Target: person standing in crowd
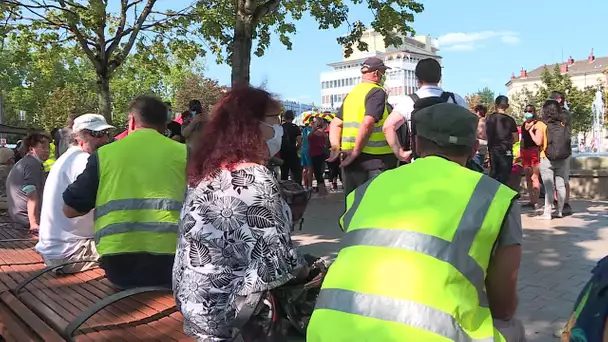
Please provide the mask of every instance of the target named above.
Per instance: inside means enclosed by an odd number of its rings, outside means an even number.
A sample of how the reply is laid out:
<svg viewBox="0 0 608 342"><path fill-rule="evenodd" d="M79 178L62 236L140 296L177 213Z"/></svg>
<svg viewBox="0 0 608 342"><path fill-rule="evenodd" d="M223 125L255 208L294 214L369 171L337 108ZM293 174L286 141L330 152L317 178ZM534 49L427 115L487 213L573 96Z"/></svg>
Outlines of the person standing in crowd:
<svg viewBox="0 0 608 342"><path fill-rule="evenodd" d="M43 162L49 158L50 152L50 144L51 138L45 134L40 132L33 132L24 137L22 150L28 153L13 166L6 180L8 211L10 218L16 223L37 233L39 229L40 215L45 178L45 174L43 166Z"/></svg>
<svg viewBox="0 0 608 342"><path fill-rule="evenodd" d="M551 99L555 100L560 104L561 108L562 115L564 116L565 121L571 130L572 124L572 117L567 105L567 102L563 93L558 91L553 91L550 97ZM565 216L569 216L573 214L573 210L569 203L570 190L569 181L569 168L565 180L566 193L564 201L565 201L562 214Z"/></svg>
<svg viewBox="0 0 608 342"><path fill-rule="evenodd" d="M303 179L303 185L305 189L312 189L313 173L312 166L312 162L309 151L309 142L308 137L312 130L311 121L309 120L303 124L305 124L302 130L301 158L301 162Z"/></svg>
<svg viewBox="0 0 608 342"><path fill-rule="evenodd" d="M566 185L569 178L571 147L571 142L570 135L571 129L568 116L563 112L561 104L555 100L549 100L544 103L542 110L542 118L546 126L545 131L545 136L541 138L535 136L536 143L547 141L541 146L545 147L541 153L539 167L542 180L545 187L545 204L543 214L538 218L548 220L552 219L552 208L554 201L554 193L557 193L556 217L563 217L566 195Z"/></svg>
<svg viewBox="0 0 608 342"><path fill-rule="evenodd" d="M284 112L282 127L284 132L281 143L280 156L283 161L281 168L281 180L287 180L291 174L291 176L293 181L299 184L302 184L302 167L300 164L300 159L298 155L298 151L302 144L302 133L299 127L293 123L295 116L293 110L288 110Z"/></svg>
<svg viewBox="0 0 608 342"><path fill-rule="evenodd" d="M527 105L524 110L524 122L521 127L521 155L530 201L522 207L527 207L539 210L540 206L538 203L540 194L540 173L539 168L540 158L540 154L546 147L546 125L538 119L534 105ZM536 143L538 139L540 143Z"/></svg>
<svg viewBox="0 0 608 342"><path fill-rule="evenodd" d="M501 95L495 99L496 112L489 116L486 120L486 131L488 151L490 155L490 171L489 175L503 184L507 185L510 177L513 163L513 145L519 138L518 128L514 119L505 112L509 107L508 97Z"/></svg>
<svg viewBox="0 0 608 342"><path fill-rule="evenodd" d="M338 191L338 178L342 182L341 170L339 166L340 162L339 160L329 161L326 160L327 166L329 170L329 178L331 182L331 191ZM331 145L329 138L330 128L330 122L326 122L326 126L324 130L326 136L327 154L329 156L329 149Z"/></svg>
<svg viewBox="0 0 608 342"><path fill-rule="evenodd" d="M387 67L380 58L371 57L366 59L361 68L362 82L355 86L346 97L336 116L332 121L330 127L330 138L331 148L329 162L336 161L342 156L342 161L340 165L343 169L343 183L345 195L382 172L397 167L397 160L387 142L382 129L384 122L388 116L387 104L387 95L383 87L386 76Z"/></svg>
<svg viewBox="0 0 608 342"><path fill-rule="evenodd" d="M478 116L479 120L478 124L477 137L479 144L478 150L475 158L477 163L482 166L485 164L486 157L488 149L487 145L486 126L486 116L488 110L486 106L479 104L474 107L474 113Z"/></svg>
<svg viewBox="0 0 608 342"><path fill-rule="evenodd" d="M15 163L15 154L13 150L5 147L0 147L0 196L6 197L6 180L11 169Z"/></svg>
<svg viewBox="0 0 608 342"><path fill-rule="evenodd" d="M167 108L167 136L172 139L179 142L185 142L181 132L182 125L174 120L173 115L171 102L164 102Z"/></svg>
<svg viewBox="0 0 608 342"><path fill-rule="evenodd" d="M184 318L184 332L200 341L231 341L239 312L246 305L256 305L262 294L297 278L304 279L308 273L307 263L291 241L292 221L289 206L281 196L278 181L267 167L269 159L280 151L283 131L279 116L281 106L265 91L249 87L239 87L224 94L215 106L202 134L204 140L196 144L188 169L188 186L180 220L179 242L173 270L173 290L177 306Z"/></svg>
<svg viewBox="0 0 608 342"><path fill-rule="evenodd" d="M467 103L460 95L453 93L445 92L439 85L442 75L441 66L434 58L427 58L419 61L415 70L415 75L418 81L419 89L413 94L407 97L394 108L384 123L383 130L390 148L398 159L403 162L409 161L412 157L412 152L409 146L403 146L404 143L409 143L409 141L404 141L400 142L397 132L404 129L410 132L412 128L411 121L412 112L423 107L436 103L446 102L449 103L454 103L467 108ZM402 140L410 140L409 134L400 134L403 136Z"/></svg>
<svg viewBox="0 0 608 342"><path fill-rule="evenodd" d="M516 289L521 256L522 231L520 210L514 191L483 174L465 168L466 162L476 154L478 118L467 109L455 104L442 103L421 109L411 117L416 127L415 146L420 157L416 162L383 173L348 195L347 208L339 222L347 234L342 238L343 246L325 277L307 331L307 342L364 341L467 341L475 340L520 341L524 339L523 324L514 318L517 307Z"/></svg>
<svg viewBox="0 0 608 342"><path fill-rule="evenodd" d="M179 213L181 209L186 183L186 146L165 137L167 112L165 104L154 96L140 96L133 100L129 107L129 133L125 138L102 147L89 157L85 170L64 192L64 214L69 218L80 217L95 209L94 237L98 254L107 279L117 287L122 289L145 286L171 286L173 260L176 248Z"/></svg>
<svg viewBox="0 0 608 342"><path fill-rule="evenodd" d="M325 169L325 161L327 157L326 152L326 136L324 130L324 120L319 117L313 117L311 125L312 129L308 136L308 150L312 165L312 170L317 183L317 187L319 191L319 195L323 197L327 195L327 189L325 183L324 173Z"/></svg>
<svg viewBox="0 0 608 342"><path fill-rule="evenodd" d="M56 162L45 183L40 223L39 240L35 249L42 255L46 266L55 266L67 262L87 259L97 260L99 256L95 247L94 234L94 224L93 211L81 217L69 219L63 214L63 194L69 185L73 183L86 167L89 156L102 146L110 142L110 130L115 128L108 124L103 116L98 114L85 114L76 118L73 125L71 146ZM54 270L58 274L74 273L84 271L96 265L95 261L68 265Z"/></svg>
<svg viewBox="0 0 608 342"><path fill-rule="evenodd" d="M74 123L74 121L78 116L78 114L74 112L69 113L67 118L66 127L57 130L55 135L52 135L52 139L54 140L55 146L55 153L54 158L56 159L60 157L70 146L67 142L72 140L71 136Z"/></svg>

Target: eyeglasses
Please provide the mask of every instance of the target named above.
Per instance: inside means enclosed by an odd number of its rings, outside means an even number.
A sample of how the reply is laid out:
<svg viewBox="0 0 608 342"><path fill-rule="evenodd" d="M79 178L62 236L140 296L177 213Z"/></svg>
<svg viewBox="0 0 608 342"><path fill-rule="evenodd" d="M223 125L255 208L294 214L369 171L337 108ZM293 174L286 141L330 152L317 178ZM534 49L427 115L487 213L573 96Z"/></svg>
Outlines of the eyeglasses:
<svg viewBox="0 0 608 342"><path fill-rule="evenodd" d="M96 131L85 130L93 137L96 138L100 138L108 136L110 136L110 130Z"/></svg>

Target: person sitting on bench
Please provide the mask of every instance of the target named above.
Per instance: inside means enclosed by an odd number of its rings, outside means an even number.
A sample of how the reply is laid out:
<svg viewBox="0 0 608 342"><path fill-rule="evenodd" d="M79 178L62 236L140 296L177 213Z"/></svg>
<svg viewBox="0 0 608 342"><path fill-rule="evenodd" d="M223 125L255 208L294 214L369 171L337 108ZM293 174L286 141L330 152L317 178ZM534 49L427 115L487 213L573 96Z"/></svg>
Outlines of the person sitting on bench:
<svg viewBox="0 0 608 342"><path fill-rule="evenodd" d="M98 114L84 114L74 119L72 133L63 137L69 147L55 162L47 178L44 189L39 234L39 240L35 249L41 254L47 266L57 266L65 262L76 261L86 259L97 260L98 256L93 238L93 213L91 212L81 217L72 219L66 218L62 211L64 202L62 196L67 187L76 180L86 167L89 156L100 147L110 142L110 130L115 128L108 124L103 116ZM55 269L58 274L74 273L84 271L96 265L95 261L71 264Z"/></svg>
<svg viewBox="0 0 608 342"><path fill-rule="evenodd" d="M102 147L90 157L84 172L67 188L63 195L65 205L63 209L65 215L70 218L84 215L95 208L94 238L100 258L100 266L104 269L107 279L120 289L147 286L171 287L173 262L176 249L179 217L186 185L186 146L165 137L167 109L162 100L149 96L142 96L135 99L129 107L129 133L125 138Z"/></svg>

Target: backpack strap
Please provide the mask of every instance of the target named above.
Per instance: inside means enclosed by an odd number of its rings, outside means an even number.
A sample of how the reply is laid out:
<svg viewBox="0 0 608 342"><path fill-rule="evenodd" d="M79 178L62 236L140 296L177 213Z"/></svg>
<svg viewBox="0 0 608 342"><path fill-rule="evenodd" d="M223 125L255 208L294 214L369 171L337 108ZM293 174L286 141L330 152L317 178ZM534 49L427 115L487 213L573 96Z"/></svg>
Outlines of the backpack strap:
<svg viewBox="0 0 608 342"><path fill-rule="evenodd" d="M410 94L409 96L413 101L415 103L420 99L418 95L414 93Z"/></svg>
<svg viewBox="0 0 608 342"><path fill-rule="evenodd" d="M447 103L450 98L452 99L453 103L457 103L455 98L454 93L448 92L443 92L440 97L443 102Z"/></svg>

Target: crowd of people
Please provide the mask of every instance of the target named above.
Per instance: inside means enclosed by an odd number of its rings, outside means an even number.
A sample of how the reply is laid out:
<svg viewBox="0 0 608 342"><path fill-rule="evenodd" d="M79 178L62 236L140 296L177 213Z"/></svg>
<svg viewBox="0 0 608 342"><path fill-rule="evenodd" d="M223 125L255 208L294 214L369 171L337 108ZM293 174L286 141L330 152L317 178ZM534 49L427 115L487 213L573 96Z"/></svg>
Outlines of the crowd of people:
<svg viewBox="0 0 608 342"><path fill-rule="evenodd" d="M9 215L16 224L39 233L37 248L47 265L57 266L56 273L77 273L99 263L111 284L120 289L147 286L172 287L178 308L183 315L185 332L202 341L228 341L234 336L238 313L256 295L307 277L310 268L292 240L293 221L291 209L281 194L281 184L268 165L275 156L282 160L280 178L311 188L315 177L320 195L326 195L324 171L329 168L331 184L341 176L347 205L339 223L345 232L339 253L324 280L307 332L307 341L467 341L472 340L525 341L523 326L514 316L517 308L517 281L523 237L519 199L518 162L525 170L530 197L528 206L542 211L541 218L567 215L567 187L571 125L563 94L555 92L544 104L539 118L533 106L526 106L526 117L520 128L508 113L508 99L502 95L495 100L496 113L488 115L486 107L477 106L472 114L461 96L441 89L441 66L433 59L422 59L415 68L420 90L391 109L383 85L388 67L374 56L361 65L362 81L350 92L330 125L318 116L301 128L293 123L294 113L286 110L266 91L251 87L236 87L225 93L209 113L195 99L175 120L170 104L151 96L140 96L129 104L127 130L112 139L112 126L99 114L70 115L67 127L55 131L54 137L35 131L23 139L23 156L11 169L6 180ZM46 175L44 164L51 154L51 141L55 147L55 161ZM545 206L538 205L543 180ZM554 187L558 195L554 214Z"/></svg>

